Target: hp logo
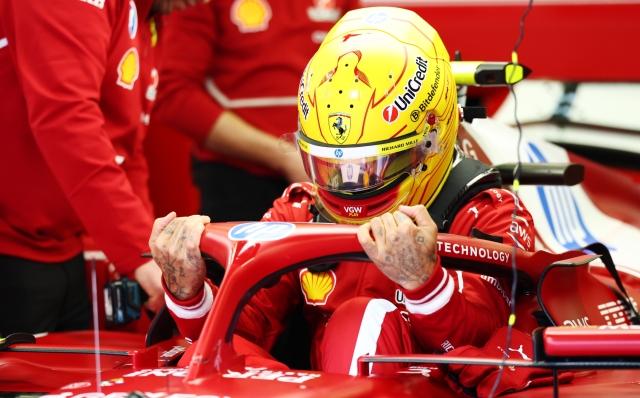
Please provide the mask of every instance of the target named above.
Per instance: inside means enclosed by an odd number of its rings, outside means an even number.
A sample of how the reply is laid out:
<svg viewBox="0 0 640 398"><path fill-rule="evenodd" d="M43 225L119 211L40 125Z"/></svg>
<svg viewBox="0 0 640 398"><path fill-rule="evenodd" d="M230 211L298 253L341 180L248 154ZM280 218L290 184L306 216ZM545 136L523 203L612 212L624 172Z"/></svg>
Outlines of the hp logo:
<svg viewBox="0 0 640 398"><path fill-rule="evenodd" d="M291 223L277 222L256 222L252 223L246 223L235 226L228 233L228 239L236 241L245 241L249 240L258 241L269 241L281 239L291 234L295 229L295 225Z"/></svg>
<svg viewBox="0 0 640 398"><path fill-rule="evenodd" d="M343 155L343 151L340 149L336 149L334 152L334 153L337 158L341 158Z"/></svg>
<svg viewBox="0 0 640 398"><path fill-rule="evenodd" d="M373 25L381 24L387 20L388 16L386 13L382 12L377 12L370 15L366 18L366 23Z"/></svg>

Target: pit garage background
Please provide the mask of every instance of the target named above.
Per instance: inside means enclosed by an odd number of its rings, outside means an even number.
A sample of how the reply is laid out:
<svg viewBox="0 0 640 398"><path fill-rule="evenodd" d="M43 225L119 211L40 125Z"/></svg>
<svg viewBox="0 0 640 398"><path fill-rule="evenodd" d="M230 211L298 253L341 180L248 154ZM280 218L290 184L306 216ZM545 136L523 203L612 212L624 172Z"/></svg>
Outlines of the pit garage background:
<svg viewBox="0 0 640 398"><path fill-rule="evenodd" d="M518 115L530 122L529 131L552 132L546 138L595 161L611 166L640 185L640 43L640 0L534 0L534 5L525 21L525 36L518 50L519 61L533 70L528 79L537 84L523 89L519 96L528 98L527 106L530 112ZM528 0L362 0L363 6L395 6L412 9L432 25L440 34L452 57L458 49L463 60L508 61L519 34L522 15L528 4ZM199 208L198 193L190 180L189 151L191 143L187 138L159 123L152 116L145 148L151 171L150 190L157 217L174 210L180 215L195 214ZM512 122L512 109L506 100L508 92L506 88L471 88L468 93L468 103L487 106L488 114L508 123ZM577 110L567 112L558 119L558 111L573 97L581 100ZM570 124L585 128L567 138L562 117ZM592 137L588 145L580 145L583 137ZM171 181L172 189L167 190L167 181Z"/></svg>

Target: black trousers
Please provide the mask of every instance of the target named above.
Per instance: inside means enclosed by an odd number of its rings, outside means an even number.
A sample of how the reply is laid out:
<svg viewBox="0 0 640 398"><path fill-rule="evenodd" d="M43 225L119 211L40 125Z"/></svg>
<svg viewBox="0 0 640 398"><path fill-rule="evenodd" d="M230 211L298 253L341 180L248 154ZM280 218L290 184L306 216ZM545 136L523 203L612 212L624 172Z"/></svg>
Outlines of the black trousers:
<svg viewBox="0 0 640 398"><path fill-rule="evenodd" d="M68 261L57 263L43 263L0 254L0 333L4 336L15 332L38 333L57 331L82 330L89 329L91 324L92 310L83 255L81 253Z"/></svg>
<svg viewBox="0 0 640 398"><path fill-rule="evenodd" d="M200 214L209 216L212 222L243 221L259 221L267 210L272 207L273 201L282 195L283 191L289 184L285 179L279 178L257 177L243 170L219 163L205 162L192 158L192 172L194 183L200 189L201 201Z"/></svg>

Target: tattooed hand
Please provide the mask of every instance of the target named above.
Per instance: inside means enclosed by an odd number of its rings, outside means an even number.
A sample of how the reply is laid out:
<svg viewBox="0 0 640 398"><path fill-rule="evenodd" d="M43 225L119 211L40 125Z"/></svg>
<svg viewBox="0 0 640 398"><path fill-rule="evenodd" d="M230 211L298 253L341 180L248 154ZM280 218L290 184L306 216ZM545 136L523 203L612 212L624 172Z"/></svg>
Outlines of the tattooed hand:
<svg viewBox="0 0 640 398"><path fill-rule="evenodd" d="M387 277L408 290L414 290L426 282L433 271L436 262L437 244L437 227L430 217L424 206L400 206L399 211L382 215L361 226L358 231L358 238L363 248L370 258Z"/></svg>
<svg viewBox="0 0 640 398"><path fill-rule="evenodd" d="M149 242L150 247L155 261L160 268L166 285L173 296L180 300L188 300L196 295L205 282L206 268L199 249L200 238L206 224L210 222L209 217L197 215L177 218L173 212L163 218L156 219Z"/></svg>

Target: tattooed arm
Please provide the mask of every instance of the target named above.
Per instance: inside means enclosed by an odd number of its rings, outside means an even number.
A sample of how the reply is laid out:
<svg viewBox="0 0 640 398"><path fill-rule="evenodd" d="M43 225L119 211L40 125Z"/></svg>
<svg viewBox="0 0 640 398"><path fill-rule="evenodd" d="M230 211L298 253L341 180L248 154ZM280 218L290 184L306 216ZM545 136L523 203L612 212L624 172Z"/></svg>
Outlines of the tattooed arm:
<svg viewBox="0 0 640 398"><path fill-rule="evenodd" d="M421 286L427 281L434 269L436 263L437 245L437 228L423 205L413 206L414 207L401 206L398 211L373 218L370 222L361 226L358 231L358 238L368 256L387 277L407 290L412 290Z"/></svg>
<svg viewBox="0 0 640 398"><path fill-rule="evenodd" d="M149 243L156 264L160 267L166 287L173 296L179 300L188 300L196 296L204 284L206 272L206 268L199 249L200 237L204 229L204 225L210 222L209 217L196 215L194 216L177 218L173 212L165 217L155 221Z"/></svg>

